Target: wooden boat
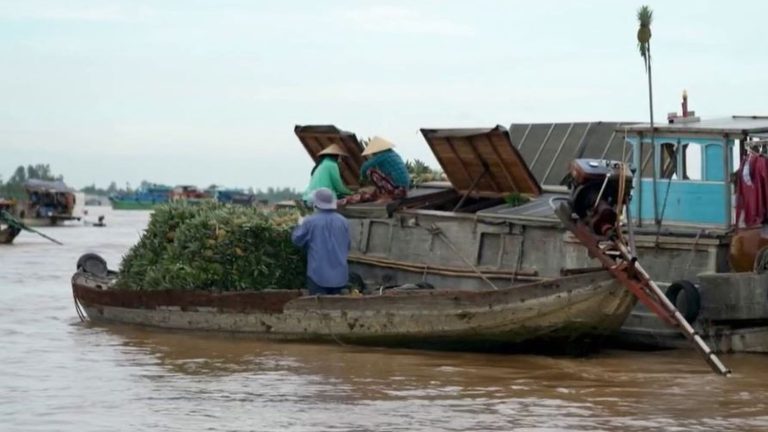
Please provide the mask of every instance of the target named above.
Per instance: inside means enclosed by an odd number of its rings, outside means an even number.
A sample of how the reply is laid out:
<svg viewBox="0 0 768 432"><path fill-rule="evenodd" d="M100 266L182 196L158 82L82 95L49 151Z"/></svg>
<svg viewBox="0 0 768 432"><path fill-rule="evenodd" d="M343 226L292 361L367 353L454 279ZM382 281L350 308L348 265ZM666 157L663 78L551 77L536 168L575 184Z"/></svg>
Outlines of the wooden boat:
<svg viewBox="0 0 768 432"><path fill-rule="evenodd" d="M28 226L54 226L63 224L70 221L81 221L83 214L85 199L85 194L74 190L60 180L53 181L30 179L24 183L24 189L29 199L18 204L13 215Z"/></svg>
<svg viewBox="0 0 768 432"><path fill-rule="evenodd" d="M118 289L113 286L116 276L104 266L95 271L88 269L88 265L80 265L72 280L72 289L76 303L91 321L133 324L176 329L246 332L271 338L305 340L333 340L355 344L472 350L505 349L527 342L565 340L578 342L610 334L617 331L634 305L635 298L606 272L600 271L498 289L469 290L435 289L396 289L379 291L371 295L305 296L300 289L221 293L177 290L159 291Z"/></svg>
<svg viewBox="0 0 768 432"><path fill-rule="evenodd" d="M11 221L6 219L6 215L9 215L15 209L15 201L10 200L0 199L0 244L11 244L16 237L20 234L21 230L18 226Z"/></svg>
<svg viewBox="0 0 768 432"><path fill-rule="evenodd" d="M569 197L564 181L569 178L568 161L579 158L612 159L631 162L636 169L631 206L633 241L639 261L715 351L768 352L768 314L745 312L762 293L759 283L734 272L759 268L761 248L767 244L766 227L734 231L731 151L738 146L745 155L747 142L764 154L768 144L768 118L735 116L723 119L703 120L685 118L655 127L655 142L650 143L651 125L608 123L513 124L511 128L459 129L422 129L423 136L450 182L419 185L394 209L375 203L354 205L342 210L350 220L353 253L349 264L354 272L368 272L382 282L405 283L425 278L435 285L477 290L489 284L532 277L554 278L599 265L553 213L550 202ZM663 323L642 305L636 305L616 339L622 345L658 348L690 346L682 334ZM331 142L342 146L352 156L339 166L345 181L352 186L359 176L359 142L353 133L326 126L297 126L296 134L312 157ZM743 269L731 266L736 251ZM528 200L524 203L508 201L521 195ZM724 313L712 313L724 304L730 305Z"/></svg>
<svg viewBox="0 0 768 432"><path fill-rule="evenodd" d="M22 230L14 226L6 225L4 226L0 226L0 244L11 244L13 241L19 234Z"/></svg>

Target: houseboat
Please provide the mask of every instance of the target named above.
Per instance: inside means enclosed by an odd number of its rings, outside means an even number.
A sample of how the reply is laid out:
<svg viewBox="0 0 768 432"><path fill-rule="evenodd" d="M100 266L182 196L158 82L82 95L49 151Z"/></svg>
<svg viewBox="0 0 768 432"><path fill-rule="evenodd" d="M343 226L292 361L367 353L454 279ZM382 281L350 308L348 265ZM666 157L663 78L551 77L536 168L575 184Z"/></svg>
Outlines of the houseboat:
<svg viewBox="0 0 768 432"><path fill-rule="evenodd" d="M632 211L636 216L633 227L639 234L636 248L657 279L669 285L668 296L687 311L687 318L717 351L768 352L768 278L764 275L767 252L761 249L768 244L764 228L765 215L747 222L736 210L738 204L747 197L737 195L739 183L748 182L767 191L766 179L757 178L744 163L752 156L761 159L762 135L768 132L768 116L734 116L710 120L702 119L689 112L684 98L682 115L670 114L667 123L659 125L637 124L621 130L632 149L633 162L640 174L635 179ZM619 337L620 342L657 347L677 347L686 343L681 337L663 326L639 305L625 323Z"/></svg>
<svg viewBox="0 0 768 432"><path fill-rule="evenodd" d="M28 199L17 203L14 216L29 226L58 225L70 221L80 221L83 216L85 198L84 194L69 187L62 181L51 181L31 179L24 182L24 188Z"/></svg>
<svg viewBox="0 0 768 432"><path fill-rule="evenodd" d="M762 274L731 272L731 239L740 237L738 231L734 237L733 196L730 179L734 171L732 149L741 147L768 131L768 118L742 116L702 121L687 112L683 120L672 118L669 124L655 126L652 140L650 125L627 123L513 124L509 131L501 126L487 129L422 129L423 135L450 182L421 185L396 207L373 203L350 206L343 211L349 217L353 238L351 266L362 274L374 276L376 283L393 284L427 282L436 286L450 285L470 289L511 284L525 277L555 278L600 266L554 214L551 202L568 198L568 161L579 158L610 159L632 163L636 170L633 198L628 210L633 251L643 266L716 351L768 352L767 317ZM643 306L638 304L618 335L619 343L655 347L687 346L687 340L675 329L669 328ZM312 157L331 142L342 145L352 157L342 159L341 174L350 186L358 186L360 161L355 157L359 152L354 134L326 127L297 126L296 133ZM753 228L739 231L760 245L768 245L768 236ZM540 180L556 184L539 187Z"/></svg>

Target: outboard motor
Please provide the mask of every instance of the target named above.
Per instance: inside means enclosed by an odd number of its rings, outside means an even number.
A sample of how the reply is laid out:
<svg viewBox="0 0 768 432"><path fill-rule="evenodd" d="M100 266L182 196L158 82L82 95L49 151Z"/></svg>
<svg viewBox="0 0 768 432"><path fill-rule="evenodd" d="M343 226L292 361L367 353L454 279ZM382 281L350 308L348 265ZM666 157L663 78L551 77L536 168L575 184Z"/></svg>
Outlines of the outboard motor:
<svg viewBox="0 0 768 432"><path fill-rule="evenodd" d="M622 162L596 159L576 159L570 163L571 182L569 186L571 193L570 202L572 211L598 236L608 236L616 225L620 204L627 203L631 192L633 176L628 166ZM620 198L619 193L624 194Z"/></svg>

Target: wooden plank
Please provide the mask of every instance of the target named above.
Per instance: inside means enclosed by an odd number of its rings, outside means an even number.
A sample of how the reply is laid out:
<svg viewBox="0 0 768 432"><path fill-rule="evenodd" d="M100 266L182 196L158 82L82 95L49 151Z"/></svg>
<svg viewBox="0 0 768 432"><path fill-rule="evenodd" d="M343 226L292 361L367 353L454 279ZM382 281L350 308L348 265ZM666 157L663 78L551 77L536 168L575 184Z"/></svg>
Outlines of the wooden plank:
<svg viewBox="0 0 768 432"><path fill-rule="evenodd" d="M501 193L505 192L504 188L500 187L498 183L495 178L495 172L491 169L490 165L486 159L482 157L478 149L475 141L473 141L474 137L468 137L468 146L472 151L473 155L481 162L481 172L486 170L486 166L488 171L483 179L487 178L489 183L490 183L495 191Z"/></svg>
<svg viewBox="0 0 768 432"><path fill-rule="evenodd" d="M503 172L512 191L513 192L518 193L518 188L515 180L512 174L507 170L507 166L505 164L501 163L502 159L500 154L496 146L493 142L489 134L486 138L488 147L492 150L495 158L495 160L499 161L500 169Z"/></svg>

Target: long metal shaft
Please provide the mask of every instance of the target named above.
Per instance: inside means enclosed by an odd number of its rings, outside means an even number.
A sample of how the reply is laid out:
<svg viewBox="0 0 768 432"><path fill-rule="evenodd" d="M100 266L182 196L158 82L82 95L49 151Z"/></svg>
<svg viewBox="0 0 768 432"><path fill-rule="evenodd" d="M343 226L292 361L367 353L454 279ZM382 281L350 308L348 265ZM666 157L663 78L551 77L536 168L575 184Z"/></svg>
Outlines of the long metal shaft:
<svg viewBox="0 0 768 432"><path fill-rule="evenodd" d="M621 242L615 242L624 259L628 262L634 262L634 268L650 290L654 293L658 301L668 313L674 317L674 321L680 326L680 330L687 338L693 342L695 347L705 358L705 360L715 372L726 376L731 374L731 372L708 346L696 331L687 321L671 301L666 296L641 265L635 260L633 255L626 246Z"/></svg>

